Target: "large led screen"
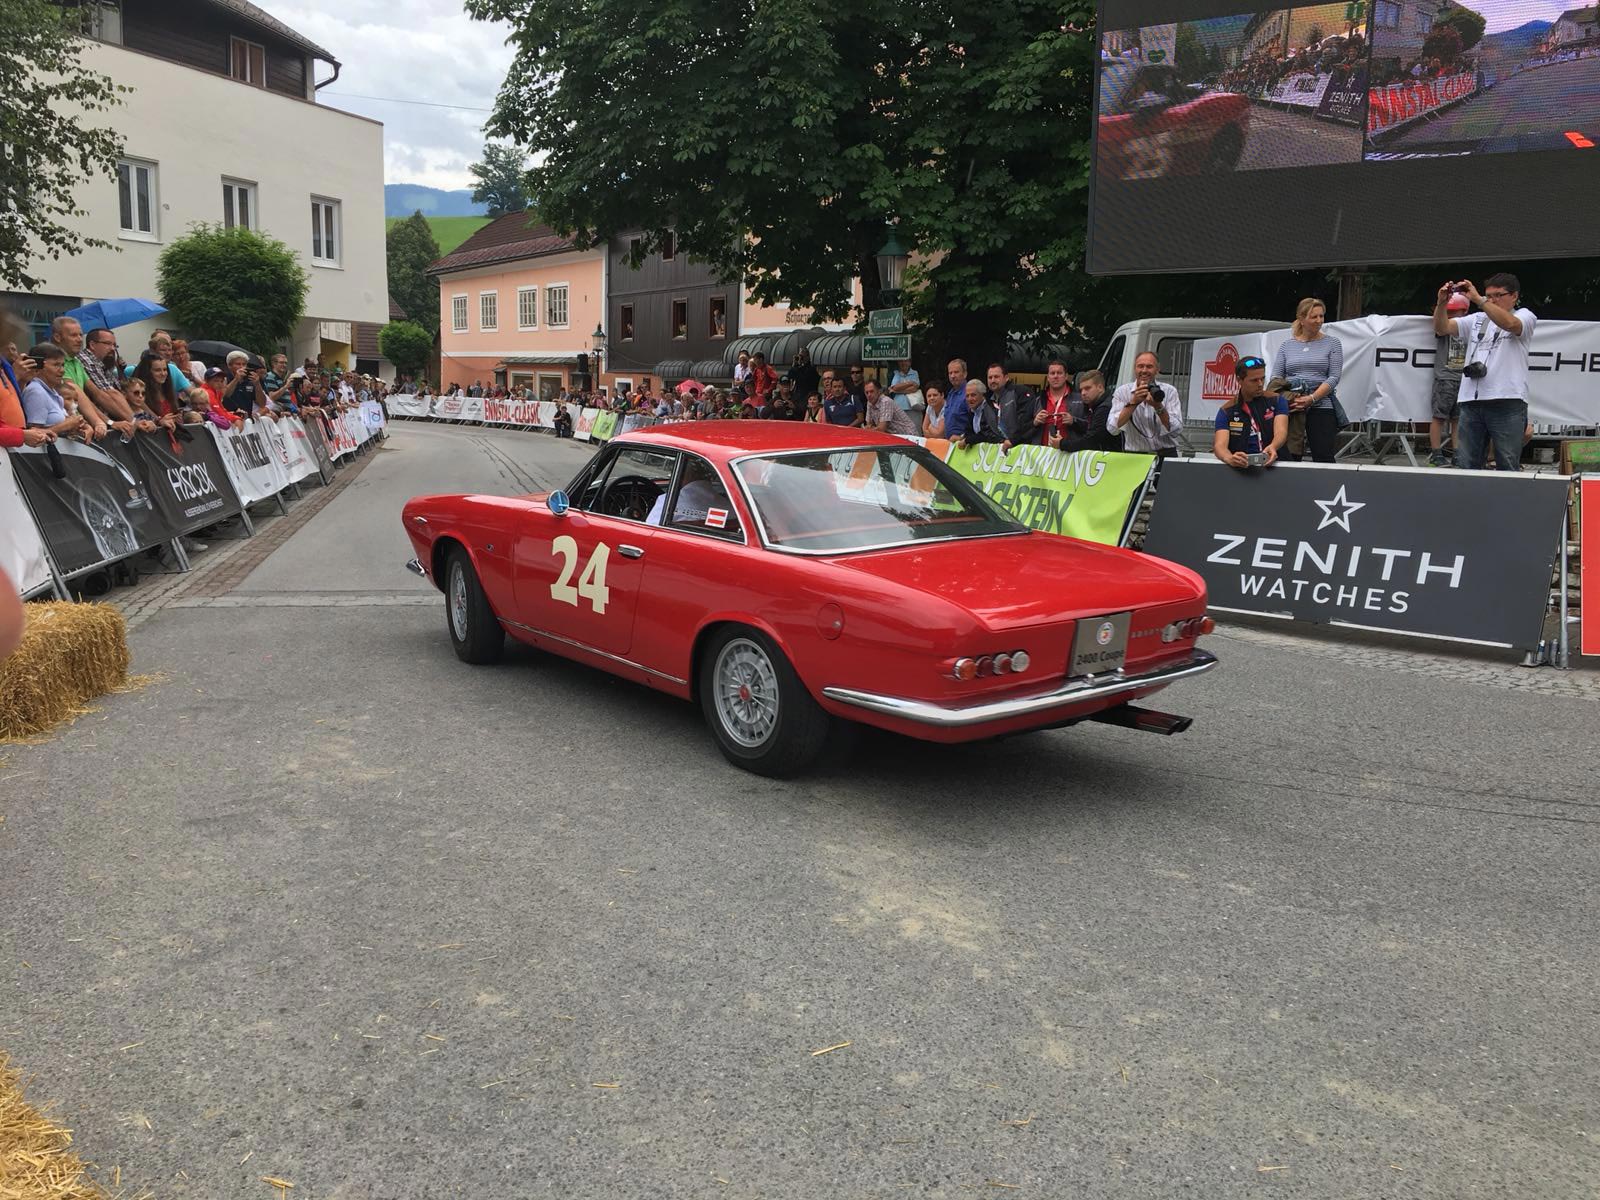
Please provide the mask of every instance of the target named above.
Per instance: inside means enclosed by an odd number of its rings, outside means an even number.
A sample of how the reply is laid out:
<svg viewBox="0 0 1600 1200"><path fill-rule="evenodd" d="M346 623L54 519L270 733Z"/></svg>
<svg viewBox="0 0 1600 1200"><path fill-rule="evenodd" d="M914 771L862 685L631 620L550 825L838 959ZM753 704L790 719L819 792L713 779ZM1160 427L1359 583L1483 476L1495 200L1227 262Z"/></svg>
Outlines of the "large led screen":
<svg viewBox="0 0 1600 1200"><path fill-rule="evenodd" d="M1552 0L1367 0L1267 8L1242 0L1104 0L1100 12L1089 270L1099 273L1278 268L1600 255L1600 9Z"/></svg>

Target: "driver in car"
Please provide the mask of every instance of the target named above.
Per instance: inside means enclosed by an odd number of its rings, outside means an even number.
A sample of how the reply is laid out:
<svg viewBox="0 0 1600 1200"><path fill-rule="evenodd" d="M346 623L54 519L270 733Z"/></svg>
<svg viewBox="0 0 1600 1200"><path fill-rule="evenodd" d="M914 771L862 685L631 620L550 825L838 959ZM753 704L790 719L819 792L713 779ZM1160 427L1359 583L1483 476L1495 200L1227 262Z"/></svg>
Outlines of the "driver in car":
<svg viewBox="0 0 1600 1200"><path fill-rule="evenodd" d="M726 511L731 508L726 491L720 479L708 474L708 468L697 462L688 468L686 481L679 487L671 520L672 524L705 524L710 510L714 508ZM656 500L647 519L648 524L663 525L666 496L664 491Z"/></svg>

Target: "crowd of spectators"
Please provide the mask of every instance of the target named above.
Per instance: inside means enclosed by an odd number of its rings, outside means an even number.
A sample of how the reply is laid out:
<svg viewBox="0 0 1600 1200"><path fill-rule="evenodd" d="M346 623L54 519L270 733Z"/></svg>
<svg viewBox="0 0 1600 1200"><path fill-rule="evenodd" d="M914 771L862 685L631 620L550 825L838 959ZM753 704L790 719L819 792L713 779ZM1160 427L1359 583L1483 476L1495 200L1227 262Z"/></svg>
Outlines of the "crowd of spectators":
<svg viewBox="0 0 1600 1200"><path fill-rule="evenodd" d="M1365 63L1367 53L1364 36L1357 32L1349 35L1324 38L1318 43L1284 54L1276 53L1269 49L1259 50L1235 66L1222 72L1217 81L1217 89L1264 98L1285 78L1298 74L1331 75L1335 77L1335 85L1355 74Z"/></svg>
<svg viewBox="0 0 1600 1200"><path fill-rule="evenodd" d="M97 327L86 334L77 320L63 316L52 321L50 340L23 350L12 340L0 351L0 427L12 430L0 445L45 444L59 437L77 437L86 443L151 434L179 437L193 436L185 427L210 421L225 429L253 418L277 420L309 410L344 410L386 395L383 381L333 368L322 368L309 359L292 371L284 354L275 354L269 363L240 349L230 352L221 364L207 364L193 357L185 340L158 329L133 361L125 360L116 331Z"/></svg>

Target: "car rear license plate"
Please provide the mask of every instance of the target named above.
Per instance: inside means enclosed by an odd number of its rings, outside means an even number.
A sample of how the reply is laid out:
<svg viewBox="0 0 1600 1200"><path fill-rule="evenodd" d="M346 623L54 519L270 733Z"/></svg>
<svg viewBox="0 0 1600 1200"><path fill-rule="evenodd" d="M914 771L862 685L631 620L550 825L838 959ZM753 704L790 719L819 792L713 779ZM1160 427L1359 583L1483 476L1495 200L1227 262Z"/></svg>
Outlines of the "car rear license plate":
<svg viewBox="0 0 1600 1200"><path fill-rule="evenodd" d="M1073 643L1068 676L1097 675L1113 671L1124 666L1132 614L1127 612L1083 619L1078 621Z"/></svg>

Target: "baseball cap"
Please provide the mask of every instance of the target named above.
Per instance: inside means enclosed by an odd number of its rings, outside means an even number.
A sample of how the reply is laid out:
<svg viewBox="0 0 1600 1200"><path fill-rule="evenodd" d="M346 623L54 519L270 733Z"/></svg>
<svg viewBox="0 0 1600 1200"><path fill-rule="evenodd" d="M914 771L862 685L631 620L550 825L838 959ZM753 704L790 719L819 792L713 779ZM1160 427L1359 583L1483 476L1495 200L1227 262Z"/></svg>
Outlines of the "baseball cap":
<svg viewBox="0 0 1600 1200"><path fill-rule="evenodd" d="M205 378L219 377L225 374L220 367L213 366L207 369L205 373Z"/></svg>

